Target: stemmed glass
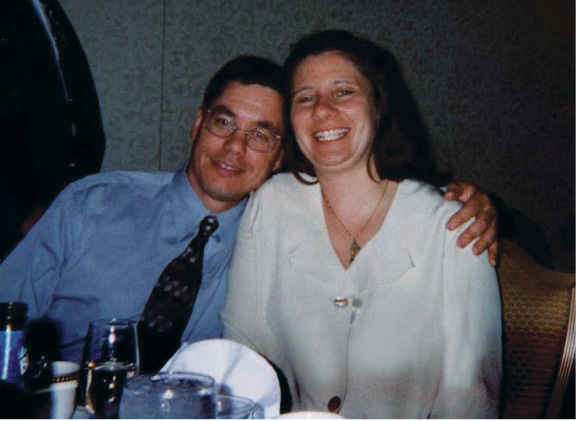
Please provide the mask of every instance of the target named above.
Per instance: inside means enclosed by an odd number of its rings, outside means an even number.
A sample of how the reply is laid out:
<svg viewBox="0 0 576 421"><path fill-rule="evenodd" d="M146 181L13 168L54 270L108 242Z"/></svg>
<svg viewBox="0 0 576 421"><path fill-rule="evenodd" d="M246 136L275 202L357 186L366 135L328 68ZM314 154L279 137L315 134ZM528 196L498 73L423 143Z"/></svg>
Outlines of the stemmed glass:
<svg viewBox="0 0 576 421"><path fill-rule="evenodd" d="M139 356L136 324L135 320L121 319L107 319L94 321L89 324L88 332L85 340L83 357L81 385L80 389L86 405L98 418L117 418L120 401L124 384L127 379L139 373Z"/></svg>
<svg viewBox="0 0 576 421"><path fill-rule="evenodd" d="M120 418L133 419L155 418L164 419L214 419L216 415L216 385L212 377L196 373L186 372L161 372L154 374L146 374L133 377L127 381L124 391L124 395L120 408Z"/></svg>

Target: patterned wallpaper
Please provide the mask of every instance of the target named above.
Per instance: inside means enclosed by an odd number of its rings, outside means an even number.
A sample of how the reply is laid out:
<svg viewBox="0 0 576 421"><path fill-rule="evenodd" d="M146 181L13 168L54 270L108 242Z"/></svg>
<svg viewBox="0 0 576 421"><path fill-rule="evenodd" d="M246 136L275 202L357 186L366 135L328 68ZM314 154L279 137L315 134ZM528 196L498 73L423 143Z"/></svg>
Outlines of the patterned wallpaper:
<svg viewBox="0 0 576 421"><path fill-rule="evenodd" d="M441 161L455 170L458 175L496 194L543 228L559 268L574 270L574 88L574 1L564 0L263 0L60 0L77 31L90 61L100 97L108 143L103 169L174 170L187 158L189 147L188 132L209 76L227 60L240 53L253 53L282 62L290 44L312 29L341 28L365 35L389 48L404 66L406 77L421 107Z"/></svg>

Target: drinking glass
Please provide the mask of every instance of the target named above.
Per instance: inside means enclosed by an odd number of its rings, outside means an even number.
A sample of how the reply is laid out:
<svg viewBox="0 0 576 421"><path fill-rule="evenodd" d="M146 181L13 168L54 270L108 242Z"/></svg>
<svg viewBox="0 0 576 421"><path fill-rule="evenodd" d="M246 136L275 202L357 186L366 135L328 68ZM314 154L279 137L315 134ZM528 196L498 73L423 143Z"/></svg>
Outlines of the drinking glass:
<svg viewBox="0 0 576 421"><path fill-rule="evenodd" d="M135 376L126 382L120 407L119 418L130 419L214 419L216 414L216 386L213 378L205 375L187 372L162 372L157 374L147 374Z"/></svg>
<svg viewBox="0 0 576 421"><path fill-rule="evenodd" d="M217 394L217 402L216 419L259 419L264 418L263 408L256 404L251 400L247 398L233 395Z"/></svg>
<svg viewBox="0 0 576 421"><path fill-rule="evenodd" d="M84 348L82 369L81 388L82 397L87 407L94 413L97 418L117 418L120 401L122 397L122 390L127 379L139 373L139 357L136 324L135 320L121 319L107 319L90 322Z"/></svg>

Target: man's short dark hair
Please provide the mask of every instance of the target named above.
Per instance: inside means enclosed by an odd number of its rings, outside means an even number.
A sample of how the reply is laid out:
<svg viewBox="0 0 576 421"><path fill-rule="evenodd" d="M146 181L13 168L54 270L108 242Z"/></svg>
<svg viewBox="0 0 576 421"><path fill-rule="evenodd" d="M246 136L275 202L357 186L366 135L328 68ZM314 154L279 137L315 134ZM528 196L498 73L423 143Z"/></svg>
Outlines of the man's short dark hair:
<svg viewBox="0 0 576 421"><path fill-rule="evenodd" d="M284 72L283 68L276 63L270 60L255 56L244 55L235 58L226 63L218 70L210 81L204 93L202 104L202 108L209 108L214 100L218 98L231 82L238 82L245 85L255 84L270 88L276 91L285 99L286 97L286 88Z"/></svg>

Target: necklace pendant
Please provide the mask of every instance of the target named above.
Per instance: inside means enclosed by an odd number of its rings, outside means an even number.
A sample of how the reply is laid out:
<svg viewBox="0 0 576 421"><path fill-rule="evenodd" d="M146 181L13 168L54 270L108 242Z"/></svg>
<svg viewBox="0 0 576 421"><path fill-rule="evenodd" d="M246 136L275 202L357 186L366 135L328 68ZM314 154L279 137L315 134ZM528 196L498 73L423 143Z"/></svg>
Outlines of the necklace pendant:
<svg viewBox="0 0 576 421"><path fill-rule="evenodd" d="M356 241L355 237L354 236L353 241L350 247L350 257L349 264L351 264L354 260L361 248Z"/></svg>

